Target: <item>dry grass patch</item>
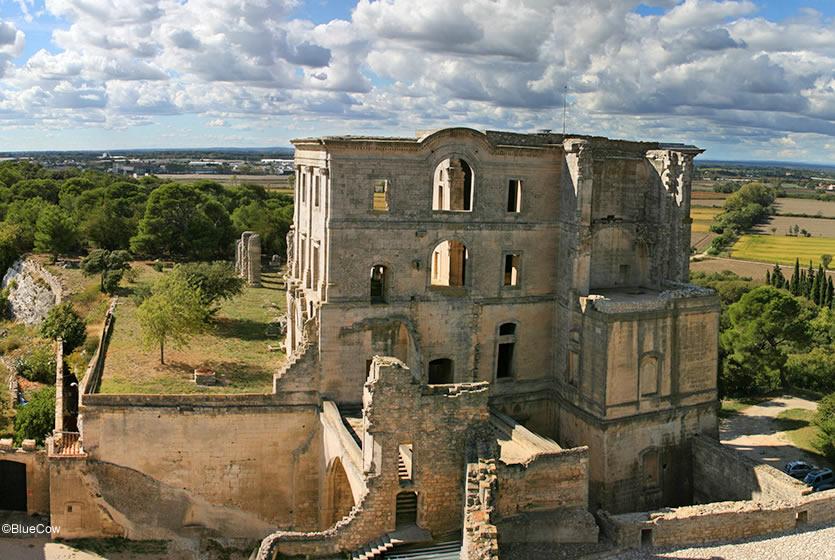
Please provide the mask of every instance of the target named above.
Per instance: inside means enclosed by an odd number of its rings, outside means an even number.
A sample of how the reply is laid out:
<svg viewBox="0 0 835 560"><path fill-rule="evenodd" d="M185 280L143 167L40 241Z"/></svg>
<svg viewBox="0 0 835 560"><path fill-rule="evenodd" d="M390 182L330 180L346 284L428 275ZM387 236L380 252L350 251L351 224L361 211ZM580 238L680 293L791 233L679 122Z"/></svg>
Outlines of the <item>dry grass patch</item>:
<svg viewBox="0 0 835 560"><path fill-rule="evenodd" d="M272 388L272 377L285 359L284 352L270 352L267 345L280 346L279 338L267 334L269 323L284 312L285 305L284 292L277 272L264 273L262 288L246 288L243 294L223 304L214 322L206 332L192 338L186 348L166 348L166 365L159 364L159 348L147 348L141 344L141 330L136 314L136 302L130 297L131 293L151 284L161 273L155 271L147 264L136 264L138 275L136 283L129 284L117 308L114 332L107 355L101 389L102 393L178 394L183 393L269 393ZM214 387L196 386L192 380L193 370L198 367L207 367L214 370L224 384Z"/></svg>

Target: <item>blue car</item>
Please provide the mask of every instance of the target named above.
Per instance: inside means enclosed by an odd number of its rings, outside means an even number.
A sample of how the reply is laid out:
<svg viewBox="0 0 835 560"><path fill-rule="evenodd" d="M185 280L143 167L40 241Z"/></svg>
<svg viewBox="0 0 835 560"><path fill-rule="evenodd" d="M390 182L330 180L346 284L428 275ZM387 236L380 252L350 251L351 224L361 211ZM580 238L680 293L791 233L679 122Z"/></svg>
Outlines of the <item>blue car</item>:
<svg viewBox="0 0 835 560"><path fill-rule="evenodd" d="M811 472L818 468L804 461L795 460L788 463L784 466L784 472L795 479L802 480Z"/></svg>
<svg viewBox="0 0 835 560"><path fill-rule="evenodd" d="M818 469L811 472L803 479L804 483L812 487L814 491L820 491L823 487L832 485L835 481L835 475L831 468L824 468L822 469Z"/></svg>

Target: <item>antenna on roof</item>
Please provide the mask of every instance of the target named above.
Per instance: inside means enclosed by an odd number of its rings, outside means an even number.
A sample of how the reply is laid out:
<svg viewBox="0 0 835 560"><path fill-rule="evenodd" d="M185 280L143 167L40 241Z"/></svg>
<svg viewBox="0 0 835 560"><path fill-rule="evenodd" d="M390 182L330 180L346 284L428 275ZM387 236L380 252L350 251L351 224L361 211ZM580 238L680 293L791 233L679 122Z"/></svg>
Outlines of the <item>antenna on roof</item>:
<svg viewBox="0 0 835 560"><path fill-rule="evenodd" d="M563 128L562 132L564 136L566 133L566 127L567 105L567 88L568 90L567 84L565 84L563 90Z"/></svg>

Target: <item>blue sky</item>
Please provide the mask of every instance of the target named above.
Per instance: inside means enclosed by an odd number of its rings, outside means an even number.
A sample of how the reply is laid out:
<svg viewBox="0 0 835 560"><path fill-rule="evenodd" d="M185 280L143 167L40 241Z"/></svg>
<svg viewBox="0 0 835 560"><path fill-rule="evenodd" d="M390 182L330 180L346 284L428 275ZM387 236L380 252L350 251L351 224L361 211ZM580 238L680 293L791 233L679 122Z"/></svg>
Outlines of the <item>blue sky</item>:
<svg viewBox="0 0 835 560"><path fill-rule="evenodd" d="M710 159L773 159L833 162L835 151L835 0L607 0L354 0L242 0L232 3L221 0L0 0L0 150L223 146L284 146L293 137L333 133L412 134L415 130L451 126L512 130L561 129L562 87L569 86L569 129L578 133L694 143L706 148Z"/></svg>

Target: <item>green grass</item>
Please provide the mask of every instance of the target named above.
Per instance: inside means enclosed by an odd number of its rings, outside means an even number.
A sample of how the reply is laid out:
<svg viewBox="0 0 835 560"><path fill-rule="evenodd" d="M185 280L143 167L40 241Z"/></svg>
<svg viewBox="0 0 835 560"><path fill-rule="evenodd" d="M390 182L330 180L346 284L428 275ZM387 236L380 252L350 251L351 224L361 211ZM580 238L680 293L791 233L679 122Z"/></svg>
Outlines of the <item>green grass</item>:
<svg viewBox="0 0 835 560"><path fill-rule="evenodd" d="M787 438L791 441L793 445L810 453L820 456L822 460L826 461L825 457L821 455L815 444L818 438L819 432L818 428L812 423L814 415L814 411L805 409L796 408L783 411L777 416L776 421L778 425L784 432Z"/></svg>
<svg viewBox="0 0 835 560"><path fill-rule="evenodd" d="M194 337L182 348L165 348L166 365L160 365L158 347L148 348L141 343L141 330L136 314L136 305L130 296L130 291L151 283L161 274L146 264L139 264L137 283L129 285L117 308L114 332L108 349L101 389L102 393L180 394L187 393L267 393L271 391L273 375L284 361L285 355L282 351L270 352L267 345L280 346L280 339L266 335L269 322L284 312L285 302L284 291L279 286L279 275L276 271L262 274L263 288L246 288L243 294L223 304L210 330ZM208 387L195 385L192 379L194 368L202 366L212 368L223 381L223 385Z"/></svg>
<svg viewBox="0 0 835 560"><path fill-rule="evenodd" d="M721 400L721 406L719 412L719 418L727 418L740 413L745 409L760 402L762 402L763 398L746 398L740 399L729 398Z"/></svg>
<svg viewBox="0 0 835 560"><path fill-rule="evenodd" d="M774 236L768 235L743 235L733 246L731 250L731 257L739 259L793 265L797 257L801 263L807 264L811 260L814 266L818 265L821 254L835 254L835 238Z"/></svg>

